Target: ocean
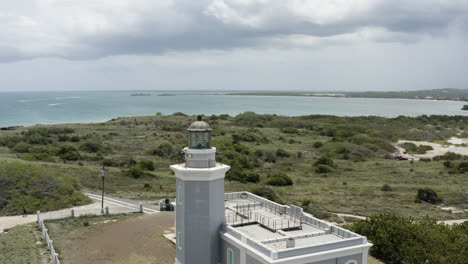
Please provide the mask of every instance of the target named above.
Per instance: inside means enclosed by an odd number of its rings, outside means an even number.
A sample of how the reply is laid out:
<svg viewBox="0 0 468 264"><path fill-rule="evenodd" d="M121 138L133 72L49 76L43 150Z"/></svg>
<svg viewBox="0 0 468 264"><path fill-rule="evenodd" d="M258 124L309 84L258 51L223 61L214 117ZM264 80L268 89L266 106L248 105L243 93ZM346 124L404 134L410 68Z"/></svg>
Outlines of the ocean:
<svg viewBox="0 0 468 264"><path fill-rule="evenodd" d="M209 95L216 93L231 93L235 91L72 91L65 92L0 92L0 127L21 125L28 126L40 124L78 123L99 122L106 121L116 117L153 115L159 112L163 114L171 114L175 112L182 112L188 114L228 114L233 116L246 111L292 116L309 115L368 116L396 117L401 115L408 116L433 115L468 115L468 111L461 110L462 106L467 102L397 99L346 98L306 97L280 96L245 96ZM130 96L137 93L151 94L151 96ZM181 94L176 96L156 96L160 94ZM188 93L196 93L202 95L180 95Z"/></svg>

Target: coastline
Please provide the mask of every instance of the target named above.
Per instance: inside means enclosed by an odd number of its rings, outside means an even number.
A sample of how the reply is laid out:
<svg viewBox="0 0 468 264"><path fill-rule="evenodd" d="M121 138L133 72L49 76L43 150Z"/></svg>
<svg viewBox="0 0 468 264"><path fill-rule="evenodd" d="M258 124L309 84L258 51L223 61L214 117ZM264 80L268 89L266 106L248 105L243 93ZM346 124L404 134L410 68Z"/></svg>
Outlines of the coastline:
<svg viewBox="0 0 468 264"><path fill-rule="evenodd" d="M394 97L377 97L355 96L351 96L344 94L337 94L336 96L330 95L325 95L313 94L309 95L303 94L283 94L267 93L263 94L255 93L228 93L224 94L222 93L202 94L192 94L171 94L153 95L156 96L247 96L270 97L300 97L321 98L325 98L348 99L377 99L408 100L431 101L459 102L468 102L467 100L448 99L428 98L416 98Z"/></svg>

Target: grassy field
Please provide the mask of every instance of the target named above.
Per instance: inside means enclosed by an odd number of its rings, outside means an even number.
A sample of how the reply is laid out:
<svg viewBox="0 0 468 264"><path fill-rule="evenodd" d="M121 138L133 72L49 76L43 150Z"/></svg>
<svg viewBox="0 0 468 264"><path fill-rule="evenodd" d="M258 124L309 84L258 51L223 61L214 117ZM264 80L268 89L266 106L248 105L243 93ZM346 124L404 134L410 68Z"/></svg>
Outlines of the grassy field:
<svg viewBox="0 0 468 264"><path fill-rule="evenodd" d="M0 233L0 264L40 264L44 263L41 259L39 251L46 251L46 244L37 245L38 237L35 233L34 226L32 225L24 225L13 228L9 230L5 233ZM38 249L42 246L42 250Z"/></svg>
<svg viewBox="0 0 468 264"><path fill-rule="evenodd" d="M204 118L214 129L214 146L218 148L218 160L232 166L225 186L227 191L252 190L264 186L268 179L280 172L292 179L293 185L272 187L283 202L301 205L308 211L320 217L329 218L329 212L350 213L367 216L377 212L390 211L417 218L428 215L441 219L466 218L468 214L452 214L427 203L414 203L418 188L433 188L443 200L444 204L468 210L468 178L465 173L444 167L444 160L418 161L397 161L391 157L394 153L392 145L399 139L443 142L453 136L468 137L468 117L423 117L415 118L401 117L390 119L375 117L351 118L322 116L288 117L247 113L233 117L223 115ZM107 164L106 190L113 195L128 198L150 199L175 198L175 177L169 168L170 164L182 162L183 158L179 151L187 144L186 129L195 117L176 114L169 116L161 115L115 119L105 123L38 126L21 130L0 131L0 162L18 161L27 164L35 164L48 170L70 175L77 179L81 188L96 191L101 188L99 172L103 163ZM319 173L316 163L323 156L329 157L333 162L328 171ZM381 191L383 184L391 186L391 191ZM463 163L464 157L459 157L453 164ZM150 161L154 168L144 167L144 163Z"/></svg>

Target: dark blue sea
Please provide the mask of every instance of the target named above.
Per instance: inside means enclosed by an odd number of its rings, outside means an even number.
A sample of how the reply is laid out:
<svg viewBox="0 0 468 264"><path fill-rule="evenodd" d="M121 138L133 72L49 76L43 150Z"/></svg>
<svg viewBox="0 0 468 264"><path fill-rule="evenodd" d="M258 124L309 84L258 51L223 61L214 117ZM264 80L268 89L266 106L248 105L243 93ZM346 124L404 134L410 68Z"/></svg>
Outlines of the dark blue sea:
<svg viewBox="0 0 468 264"><path fill-rule="evenodd" d="M98 122L105 121L118 117L148 115L153 115L159 112L166 114L181 112L188 114L224 114L235 115L246 111L293 116L306 115L371 116L395 117L401 115L409 116L430 115L468 115L468 111L462 111L463 102L422 100L394 99L342 98L275 96L245 96L209 95L213 94L230 93L234 91L90 91L66 92L0 92L0 127L21 125L28 126L38 124L76 123ZM157 96L163 94L187 94L194 93L201 95ZM136 93L152 94L150 96L129 96Z"/></svg>

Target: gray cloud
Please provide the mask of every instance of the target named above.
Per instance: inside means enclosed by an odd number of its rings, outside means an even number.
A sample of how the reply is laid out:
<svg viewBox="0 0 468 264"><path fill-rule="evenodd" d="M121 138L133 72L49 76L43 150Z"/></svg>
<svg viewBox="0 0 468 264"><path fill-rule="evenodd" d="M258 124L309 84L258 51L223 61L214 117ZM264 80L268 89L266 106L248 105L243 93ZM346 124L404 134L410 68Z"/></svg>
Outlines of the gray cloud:
<svg viewBox="0 0 468 264"><path fill-rule="evenodd" d="M454 30L466 33L468 17L468 2L463 0L440 1L436 0L319 0L315 1L301 0L161 0L75 0L71 1L51 0L22 0L0 11L0 62L42 57L58 57L77 60L93 59L116 55L147 54L162 54L175 51L228 50L243 48L294 48L307 47L311 48L333 44L337 45L361 41L390 42L414 42L427 35L434 37L445 35ZM19 5L30 7L23 14Z"/></svg>

